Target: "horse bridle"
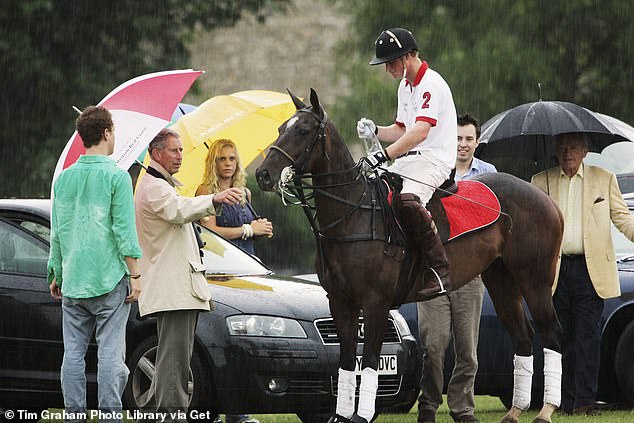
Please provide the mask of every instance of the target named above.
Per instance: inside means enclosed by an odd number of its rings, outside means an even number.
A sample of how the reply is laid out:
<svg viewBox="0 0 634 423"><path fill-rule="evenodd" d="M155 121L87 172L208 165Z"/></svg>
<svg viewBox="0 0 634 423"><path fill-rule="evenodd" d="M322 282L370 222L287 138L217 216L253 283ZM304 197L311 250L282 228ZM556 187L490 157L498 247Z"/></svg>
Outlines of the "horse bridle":
<svg viewBox="0 0 634 423"><path fill-rule="evenodd" d="M320 123L317 134L298 159L296 160L279 146L273 145L269 148L278 152L289 160L291 171L289 177L281 177L280 182L286 184L292 181L294 185L290 187L302 208L308 220L317 243L318 254L321 259L321 274L324 275L329 262L324 250L323 241L327 239L333 242L345 242L374 240L389 243L388 239L376 236L376 220L373 215L371 234L359 236L354 235L335 238L328 237L324 232L348 219L359 209L370 209L374 214L382 209L373 203L367 206L362 204L367 195L366 193L368 182L366 177L361 170L362 164L361 160L351 168L333 172L318 174L301 173L304 165L310 158L320 140L327 141L326 126L328 122L328 117L325 111L323 118L313 111L311 107L296 110L300 113L309 113ZM351 208L339 218L323 227L318 226L315 216L310 210L315 208L307 202L313 197L315 192L334 200L351 206ZM363 177L364 185L361 196L356 203L328 192L323 188L342 187L356 182ZM356 176L350 181L342 183L316 186L305 182L304 179L325 176L331 176L353 172L357 172ZM339 290L349 298L353 298L339 282L335 281L339 286ZM313 191L308 197L304 194L306 189ZM281 185L280 190L284 201L284 191ZM328 160L328 154L324 152Z"/></svg>
<svg viewBox="0 0 634 423"><path fill-rule="evenodd" d="M325 131L328 120L328 116L325 110L323 118L313 111L311 107L307 107L302 109L297 110L297 113L308 113L314 117L319 123L318 133L309 145L308 144L301 156L296 160L280 147L273 145L269 148L279 152L291 162L291 166L297 174L302 171L300 170L309 159L314 149L320 140L325 140L326 136L326 131Z"/></svg>
<svg viewBox="0 0 634 423"><path fill-rule="evenodd" d="M313 140L306 147L300 157L296 160L279 146L273 145L271 149L279 152L290 161L291 175L281 177L280 184L285 186L292 181L293 185L289 188L293 191L292 195L300 201L294 204L301 205L308 219L315 236L319 238L326 238L336 242L345 242L367 240L385 240L376 236L376 228L372 228L372 234L360 236L350 236L333 239L327 236L324 232L341 223L347 219L359 209L382 210L374 205L362 205L363 201L366 196L366 188L363 189L360 198L355 202L328 192L324 188L340 187L352 184L363 178L365 186L367 187L367 179L361 170L361 161L351 168L338 171L319 174L301 173L303 166L309 159L320 140L325 140L327 136L326 131L326 126L328 122L328 117L325 111L323 119L309 107L297 110L297 112L308 113L319 122L319 131ZM339 218L324 227L318 227L315 217L309 211L315 207L307 203L314 197L315 191L326 197L351 206L349 210ZM358 173L352 180L342 183L321 185L317 186L307 183L304 179L326 176L339 175L353 172ZM289 193L280 185L280 191L284 202L284 193ZM306 197L304 190L314 191ZM329 160L327 153L325 158Z"/></svg>

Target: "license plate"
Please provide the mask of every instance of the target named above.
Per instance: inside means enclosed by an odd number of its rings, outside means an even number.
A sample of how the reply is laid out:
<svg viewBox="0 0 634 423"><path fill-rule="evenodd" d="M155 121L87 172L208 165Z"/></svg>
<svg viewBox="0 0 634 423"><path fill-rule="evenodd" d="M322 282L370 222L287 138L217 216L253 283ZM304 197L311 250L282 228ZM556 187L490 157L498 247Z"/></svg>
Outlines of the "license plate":
<svg viewBox="0 0 634 423"><path fill-rule="evenodd" d="M378 375L397 375L397 355L381 355L379 359L379 363L377 371ZM360 375L362 370L362 356L356 356L355 374Z"/></svg>

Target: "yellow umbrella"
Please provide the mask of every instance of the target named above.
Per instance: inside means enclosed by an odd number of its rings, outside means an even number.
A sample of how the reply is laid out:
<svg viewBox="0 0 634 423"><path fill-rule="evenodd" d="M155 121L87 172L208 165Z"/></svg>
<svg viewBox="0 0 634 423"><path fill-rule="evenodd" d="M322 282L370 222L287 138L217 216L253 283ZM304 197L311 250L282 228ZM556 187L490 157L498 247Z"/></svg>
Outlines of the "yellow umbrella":
<svg viewBox="0 0 634 423"><path fill-rule="evenodd" d="M174 176L185 185L178 190L182 195L193 196L202 179L207 152L210 145L216 140L222 138L230 139L236 143L244 168L260 155L264 155L264 151L278 136L277 128L295 113L296 109L289 95L271 91L257 90L249 90L227 95L213 97L202 104L193 112L183 115L172 127L181 137L183 144L183 162L180 171Z"/></svg>

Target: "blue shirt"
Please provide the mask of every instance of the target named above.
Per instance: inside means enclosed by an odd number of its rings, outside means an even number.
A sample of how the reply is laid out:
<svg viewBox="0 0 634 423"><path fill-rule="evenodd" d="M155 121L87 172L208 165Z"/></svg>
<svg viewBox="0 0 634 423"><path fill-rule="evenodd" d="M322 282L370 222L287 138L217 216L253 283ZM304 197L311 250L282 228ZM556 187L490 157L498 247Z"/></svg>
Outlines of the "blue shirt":
<svg viewBox="0 0 634 423"><path fill-rule="evenodd" d="M54 184L51 219L51 243L48 266L48 279L50 284L54 277L64 296L71 298L90 298L99 296L110 292L128 271L124 257L141 258L141 250L137 237L131 179L127 172L117 167L115 161L107 156L97 155L81 155L78 161L60 174Z"/></svg>
<svg viewBox="0 0 634 423"><path fill-rule="evenodd" d="M475 176L480 174L487 173L496 173L497 171L494 165L479 159L475 157L473 157L470 170L466 173L460 177L456 172L454 179L456 181L470 179Z"/></svg>

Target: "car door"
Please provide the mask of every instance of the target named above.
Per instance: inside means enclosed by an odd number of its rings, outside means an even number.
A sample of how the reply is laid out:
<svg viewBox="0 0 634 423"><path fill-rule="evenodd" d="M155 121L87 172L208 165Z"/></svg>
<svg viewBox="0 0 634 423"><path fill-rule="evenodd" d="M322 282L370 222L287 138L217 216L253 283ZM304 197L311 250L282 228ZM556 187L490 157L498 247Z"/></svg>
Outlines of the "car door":
<svg viewBox="0 0 634 423"><path fill-rule="evenodd" d="M49 247L44 234L38 233L38 229L48 229L40 223L32 221L0 218L0 393L5 399L17 392L29 393L59 391L59 372L63 351L61 328L61 304L50 296L46 276Z"/></svg>

